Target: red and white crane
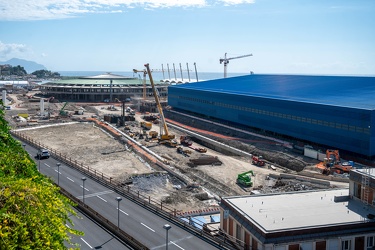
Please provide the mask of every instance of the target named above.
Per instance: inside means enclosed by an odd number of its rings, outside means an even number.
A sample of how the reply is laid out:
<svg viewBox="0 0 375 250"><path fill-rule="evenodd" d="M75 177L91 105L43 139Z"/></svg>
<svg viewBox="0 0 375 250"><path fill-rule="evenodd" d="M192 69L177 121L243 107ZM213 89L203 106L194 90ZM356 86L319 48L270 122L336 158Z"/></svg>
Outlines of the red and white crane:
<svg viewBox="0 0 375 250"><path fill-rule="evenodd" d="M220 65L222 63L224 63L224 78L228 77L227 76L227 64L229 64L229 60L242 58L252 56L252 54L249 54L235 57L227 58L227 53L225 53L225 55L223 59L221 57L220 61Z"/></svg>

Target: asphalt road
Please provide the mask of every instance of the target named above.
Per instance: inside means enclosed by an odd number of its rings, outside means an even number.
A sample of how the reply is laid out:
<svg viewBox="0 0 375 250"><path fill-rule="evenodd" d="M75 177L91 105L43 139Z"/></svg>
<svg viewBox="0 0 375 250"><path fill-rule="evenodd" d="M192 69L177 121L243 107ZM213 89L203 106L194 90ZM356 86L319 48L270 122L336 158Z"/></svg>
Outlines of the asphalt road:
<svg viewBox="0 0 375 250"><path fill-rule="evenodd" d="M67 223L67 227L68 226L75 229L85 233L84 236L71 235L72 239L71 238L72 243L78 243L80 250L97 249L106 249L110 250L117 249L134 249L128 246L124 243L118 239L112 234L81 212L74 208L78 216L69 216L74 225ZM66 243L66 246L71 247L71 246Z"/></svg>
<svg viewBox="0 0 375 250"><path fill-rule="evenodd" d="M83 200L88 205L117 226L119 224L120 228L139 241L151 249L166 249L166 239L167 231L162 227L167 224L172 225L168 233L168 249L172 250L175 249L217 249L216 247L198 237L193 235L179 227L127 199L98 183L74 169L62 163L58 168L56 159L51 158L41 160L35 159L39 168L40 166L40 172L49 177L63 188L76 197ZM26 143L25 149L33 159L37 152L35 148ZM115 199L120 196L122 200L119 202ZM85 181L81 180L83 176L87 179Z"/></svg>

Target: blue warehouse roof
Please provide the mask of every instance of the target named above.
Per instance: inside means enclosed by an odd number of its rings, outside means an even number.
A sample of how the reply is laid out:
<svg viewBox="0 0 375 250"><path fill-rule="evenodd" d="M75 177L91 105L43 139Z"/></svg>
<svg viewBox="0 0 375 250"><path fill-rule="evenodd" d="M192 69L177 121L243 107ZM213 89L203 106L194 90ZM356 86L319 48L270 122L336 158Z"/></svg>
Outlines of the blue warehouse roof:
<svg viewBox="0 0 375 250"><path fill-rule="evenodd" d="M249 75L244 76L212 80L194 83L183 84L171 86L168 88L176 88L216 92L231 94L270 98L322 104L371 110L375 110L375 77L341 76L315 76L293 75Z"/></svg>

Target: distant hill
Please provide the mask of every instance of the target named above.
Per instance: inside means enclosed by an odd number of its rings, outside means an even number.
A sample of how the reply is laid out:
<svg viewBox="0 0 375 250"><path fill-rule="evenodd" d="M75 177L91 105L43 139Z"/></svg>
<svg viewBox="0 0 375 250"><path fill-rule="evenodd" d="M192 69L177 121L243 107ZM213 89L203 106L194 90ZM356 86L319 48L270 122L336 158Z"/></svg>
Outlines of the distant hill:
<svg viewBox="0 0 375 250"><path fill-rule="evenodd" d="M12 66L17 66L19 65L23 67L27 72L28 73L33 73L34 71L41 70L47 70L47 69L44 65L36 63L37 62L29 61L25 60L16 58L13 58L9 60L4 62L0 62L0 65L8 64Z"/></svg>

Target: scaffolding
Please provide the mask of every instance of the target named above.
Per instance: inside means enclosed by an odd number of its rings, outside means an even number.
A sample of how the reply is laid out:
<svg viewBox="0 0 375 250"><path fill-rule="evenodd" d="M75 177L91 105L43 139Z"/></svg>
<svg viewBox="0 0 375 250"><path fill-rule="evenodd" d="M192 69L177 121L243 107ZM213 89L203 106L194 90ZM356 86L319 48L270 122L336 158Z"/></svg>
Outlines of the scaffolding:
<svg viewBox="0 0 375 250"><path fill-rule="evenodd" d="M366 206L370 205L369 204L369 200L370 184L370 169L367 167L365 167L364 170L364 172L362 176L362 180L361 184L362 190L362 199Z"/></svg>

